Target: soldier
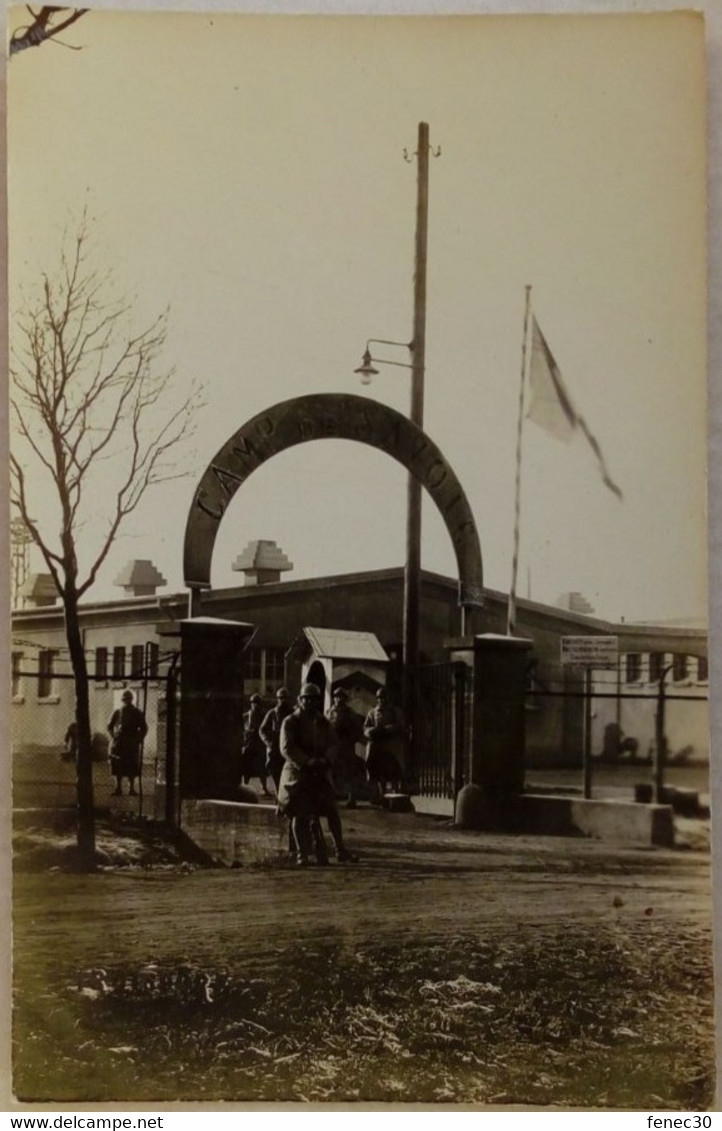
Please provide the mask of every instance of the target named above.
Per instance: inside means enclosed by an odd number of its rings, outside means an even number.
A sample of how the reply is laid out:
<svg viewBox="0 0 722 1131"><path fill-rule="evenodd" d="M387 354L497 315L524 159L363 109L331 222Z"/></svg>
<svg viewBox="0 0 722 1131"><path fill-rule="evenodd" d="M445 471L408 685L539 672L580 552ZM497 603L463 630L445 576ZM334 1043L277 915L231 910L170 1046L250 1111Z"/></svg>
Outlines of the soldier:
<svg viewBox="0 0 722 1131"><path fill-rule="evenodd" d="M281 727L280 748L284 763L280 779L278 800L279 810L290 818L297 863L303 866L308 865L312 839L312 822L319 817L326 817L339 862L354 862L358 859L345 847L341 823L330 773L328 753L331 742L331 725L322 713L322 698L320 690L315 683L305 683L301 689L296 709L283 721ZM319 856L319 863L325 862L323 856Z"/></svg>
<svg viewBox="0 0 722 1131"><path fill-rule="evenodd" d="M381 687L376 694L377 704L367 715L364 725L364 733L367 740L366 770L376 803L381 804L386 786L389 785L401 793L405 756L405 746L406 730L402 710L391 703L385 688Z"/></svg>
<svg viewBox="0 0 722 1131"><path fill-rule="evenodd" d="M117 783L114 795L122 795L122 779L127 776L130 784L129 795L136 795L135 782L140 772L142 742L147 732L147 725L143 713L133 704L133 693L129 690L125 690L122 695L122 707L114 711L108 725L108 730L111 736L110 757L111 774L115 777Z"/></svg>
<svg viewBox="0 0 722 1131"><path fill-rule="evenodd" d="M282 722L293 710L290 700L290 694L286 688L282 687L276 693L276 705L267 712L259 728L259 734L266 748L266 772L273 780L276 792L278 795L279 783L284 760L280 748L280 734Z"/></svg>
<svg viewBox="0 0 722 1131"><path fill-rule="evenodd" d="M75 762L77 757L78 737L77 721L73 720L69 724L64 737L64 750L62 756L62 760Z"/></svg>
<svg viewBox="0 0 722 1131"><path fill-rule="evenodd" d="M243 715L244 729L240 765L242 782L246 785L253 778L257 777L260 781L264 795L271 796L267 786L266 761L266 750L259 731L264 718L261 696L255 692L250 699L250 710Z"/></svg>
<svg viewBox="0 0 722 1131"><path fill-rule="evenodd" d="M363 760L356 754L356 742L363 740L363 718L349 706L347 692L342 688L336 688L332 695L332 705L327 715L332 731L332 745L330 753L333 776L340 793L346 793L348 797L347 808L355 808L365 785L365 769Z"/></svg>

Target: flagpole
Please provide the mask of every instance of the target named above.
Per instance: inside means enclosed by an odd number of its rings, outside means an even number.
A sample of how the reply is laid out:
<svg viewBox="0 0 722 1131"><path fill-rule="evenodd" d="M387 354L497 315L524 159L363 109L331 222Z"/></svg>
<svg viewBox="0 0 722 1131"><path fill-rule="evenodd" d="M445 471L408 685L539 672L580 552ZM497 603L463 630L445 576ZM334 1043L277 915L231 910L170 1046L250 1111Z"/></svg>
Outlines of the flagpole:
<svg viewBox="0 0 722 1131"><path fill-rule="evenodd" d="M516 454L514 525L512 576L508 602L507 625L507 636L514 636L516 628L516 591L518 571L520 532L521 474L523 418L528 334L529 325L531 285L525 285L525 307L522 350Z"/></svg>

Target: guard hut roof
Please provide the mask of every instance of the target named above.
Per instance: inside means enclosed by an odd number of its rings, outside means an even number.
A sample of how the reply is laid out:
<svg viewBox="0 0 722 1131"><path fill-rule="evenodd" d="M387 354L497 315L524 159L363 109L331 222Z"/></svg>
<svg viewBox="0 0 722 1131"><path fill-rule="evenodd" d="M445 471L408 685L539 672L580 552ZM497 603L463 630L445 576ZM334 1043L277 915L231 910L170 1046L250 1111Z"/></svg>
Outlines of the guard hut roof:
<svg viewBox="0 0 722 1131"><path fill-rule="evenodd" d="M320 657L330 658L338 660L355 660L376 663L389 663L389 656L374 633L340 629L304 627L303 631L309 651Z"/></svg>

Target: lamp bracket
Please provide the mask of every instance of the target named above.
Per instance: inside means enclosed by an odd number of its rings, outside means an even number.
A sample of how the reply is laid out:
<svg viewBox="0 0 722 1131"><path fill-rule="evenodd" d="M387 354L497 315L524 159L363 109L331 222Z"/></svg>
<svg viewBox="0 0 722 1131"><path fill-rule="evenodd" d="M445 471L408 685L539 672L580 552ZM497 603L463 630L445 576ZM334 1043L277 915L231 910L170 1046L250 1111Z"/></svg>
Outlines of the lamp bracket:
<svg viewBox="0 0 722 1131"><path fill-rule="evenodd" d="M418 150L416 150L410 155L406 146L403 150L403 154L404 160L408 163L413 163L414 158L418 156ZM435 150L433 146L429 145L428 148L432 157L437 158L441 155L442 151L439 145Z"/></svg>
<svg viewBox="0 0 722 1131"><path fill-rule="evenodd" d="M393 340L383 339L375 339L371 338L367 340L366 349L369 350L370 343L395 346L413 351L414 342L401 342Z"/></svg>

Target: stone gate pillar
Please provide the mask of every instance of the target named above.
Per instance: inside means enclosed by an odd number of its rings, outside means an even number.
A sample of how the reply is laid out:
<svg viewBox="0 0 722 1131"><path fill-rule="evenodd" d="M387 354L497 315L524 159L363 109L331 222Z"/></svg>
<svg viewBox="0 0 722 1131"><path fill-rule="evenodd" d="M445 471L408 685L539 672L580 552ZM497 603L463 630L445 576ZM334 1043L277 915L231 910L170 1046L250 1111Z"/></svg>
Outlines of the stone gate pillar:
<svg viewBox="0 0 722 1131"><path fill-rule="evenodd" d="M527 639L491 634L485 634L474 637L474 653L471 782L488 791L513 793L522 791L524 783L526 662L533 642Z"/></svg>
<svg viewBox="0 0 722 1131"><path fill-rule="evenodd" d="M515 809L514 798L521 794L524 784L526 662L533 642L527 639L490 634L474 636L470 651L473 664L473 686L470 781L459 793L456 806L456 822L464 827L503 827L508 825Z"/></svg>
<svg viewBox="0 0 722 1131"><path fill-rule="evenodd" d="M181 799L196 798L231 799L237 796L238 773L243 727L244 693L244 651L255 629L254 625L207 617L197 617L180 621L181 653L181 690L179 752L179 789Z"/></svg>

